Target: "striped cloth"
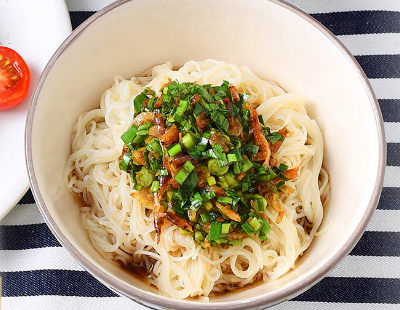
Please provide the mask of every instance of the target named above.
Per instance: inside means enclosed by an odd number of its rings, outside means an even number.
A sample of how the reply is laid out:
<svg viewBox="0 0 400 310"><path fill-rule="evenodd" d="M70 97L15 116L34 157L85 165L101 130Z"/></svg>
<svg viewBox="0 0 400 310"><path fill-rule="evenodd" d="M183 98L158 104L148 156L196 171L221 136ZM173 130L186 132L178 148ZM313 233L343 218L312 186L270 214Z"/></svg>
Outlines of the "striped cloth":
<svg viewBox="0 0 400 310"><path fill-rule="evenodd" d="M332 31L354 54L369 78L379 100L384 119L388 149L387 168L382 195L377 209L366 231L359 242L349 255L325 278L309 290L292 300L271 308L275 310L319 309L328 310L339 309L362 310L387 310L400 309L400 0L290 0L289 2L309 13ZM2 288L1 309L9 310L30 309L132 309L145 309L124 297L119 297L101 284L80 267L49 231L40 214L29 191L15 208L0 224L0 274L2 278ZM67 0L74 29L95 11L112 2L108 0Z"/></svg>

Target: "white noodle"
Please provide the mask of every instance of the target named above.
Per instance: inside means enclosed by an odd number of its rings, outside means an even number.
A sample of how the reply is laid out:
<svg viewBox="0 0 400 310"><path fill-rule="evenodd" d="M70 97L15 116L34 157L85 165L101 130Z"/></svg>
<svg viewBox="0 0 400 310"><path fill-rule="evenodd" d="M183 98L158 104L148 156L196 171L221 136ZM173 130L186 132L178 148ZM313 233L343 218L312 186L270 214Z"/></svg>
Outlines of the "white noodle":
<svg viewBox="0 0 400 310"><path fill-rule="evenodd" d="M72 153L67 162L65 173L65 182L71 190L82 195L86 205L81 207L81 221L94 247L107 259L124 263L141 262L148 266L154 264L149 281L165 294L180 299L192 296L207 296L212 292L220 292L252 283L261 278L265 281L278 278L293 268L296 260L308 248L320 225L323 217L323 202L329 201L329 187L328 174L321 168L323 153L323 139L317 123L308 116L305 107L305 99L299 95L285 93L277 84L260 79L247 68L212 60L199 62L189 61L177 71L172 70L172 64L168 63L153 67L151 77L135 77L129 80L116 76L112 87L103 94L99 108L80 115L74 129L72 137ZM287 127L289 134L274 157L279 163L283 163L292 168L302 164L297 179L285 183L295 191L281 198L285 211L282 221L276 225L277 212L272 208L267 208L265 214L270 220L271 230L266 241L248 238L240 245L225 247L219 246L203 249L188 235L181 234L176 226L168 224L163 227L161 240L157 245L152 215L145 211L153 207L144 205L130 196L132 185L129 175L119 169L119 159L123 146L121 136L132 123L134 114L133 99L148 86L157 91L170 80L218 85L225 79L235 85L239 91L250 94L249 102L259 105L257 110L263 117L266 124L274 131Z"/></svg>

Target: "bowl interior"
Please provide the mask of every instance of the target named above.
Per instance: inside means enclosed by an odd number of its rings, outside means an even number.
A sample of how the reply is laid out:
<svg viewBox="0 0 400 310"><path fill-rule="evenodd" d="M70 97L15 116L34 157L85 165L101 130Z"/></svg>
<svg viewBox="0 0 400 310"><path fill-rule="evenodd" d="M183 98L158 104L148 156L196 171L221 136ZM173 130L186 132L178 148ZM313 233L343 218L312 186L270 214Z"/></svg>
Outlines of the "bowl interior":
<svg viewBox="0 0 400 310"><path fill-rule="evenodd" d="M306 19L285 6L272 1L210 0L138 0L126 2L105 13L67 41L55 56L43 77L33 102L27 129L28 163L31 155L30 172L34 190L44 213L57 236L87 269L109 285L136 299L175 308L194 308L222 307L231 302L232 309L249 305L274 303L295 293L318 278L355 242L373 208L370 204L381 166L382 154L379 115L364 82L351 59L335 43ZM114 75L119 74L128 78L154 65L169 61L179 66L188 60L200 60L211 58L250 67L257 75L276 81L288 91L304 94L308 100L308 110L322 129L325 140L324 164L330 175L332 196L321 228L324 232L298 262L294 270L278 280L256 286L237 293L212 298L210 303L200 304L196 301L176 301L160 296L157 292L102 258L90 244L80 224L78 202L67 189L63 179L63 172L70 149L72 127L80 113L98 107L101 93L112 84Z"/></svg>

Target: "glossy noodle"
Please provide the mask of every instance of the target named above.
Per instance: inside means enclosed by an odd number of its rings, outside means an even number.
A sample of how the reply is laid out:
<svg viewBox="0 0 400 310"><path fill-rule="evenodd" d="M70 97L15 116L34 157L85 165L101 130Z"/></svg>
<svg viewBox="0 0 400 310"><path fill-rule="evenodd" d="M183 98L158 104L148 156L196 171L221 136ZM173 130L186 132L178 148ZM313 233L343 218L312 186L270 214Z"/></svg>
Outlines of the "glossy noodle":
<svg viewBox="0 0 400 310"><path fill-rule="evenodd" d="M287 93L276 84L258 78L247 68L212 60L199 62L189 61L177 70L172 70L172 64L168 63L154 67L149 77L135 77L128 80L118 76L114 80L114 85L103 94L99 108L80 115L72 133L72 152L67 162L65 173L65 181L71 190L82 195L85 205L81 207L81 221L93 246L107 259L126 265L131 263L142 264L149 272L148 280L165 295L180 299L192 296L207 296L211 293L217 293L248 285L260 279L267 281L279 278L294 267L296 260L309 246L315 236L323 218L323 207L329 196L328 173L321 167L323 158L323 138L317 123L308 116L304 96ZM248 101L256 106L266 125L275 131L286 127L289 133L273 158L290 167L299 167L298 177L285 183L289 189L279 196L284 211L281 221L277 220L279 213L269 205L263 213L271 228L266 241L248 237L244 239L242 245L203 247L193 240L191 235L182 234L178 227L168 222L163 228L160 243L156 242L152 205L145 201L131 196L133 185L130 176L119 168L119 161L124 144L120 137L133 122L134 114L133 100L146 86L158 92L168 80L183 82L218 85L225 79L238 88L239 92L250 94Z"/></svg>

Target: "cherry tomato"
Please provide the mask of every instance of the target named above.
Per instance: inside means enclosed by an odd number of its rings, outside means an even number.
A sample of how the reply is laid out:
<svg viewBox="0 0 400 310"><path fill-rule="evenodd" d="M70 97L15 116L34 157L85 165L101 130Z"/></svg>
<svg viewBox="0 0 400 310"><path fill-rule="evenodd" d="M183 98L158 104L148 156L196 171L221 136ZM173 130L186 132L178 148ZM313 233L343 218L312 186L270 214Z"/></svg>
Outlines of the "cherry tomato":
<svg viewBox="0 0 400 310"><path fill-rule="evenodd" d="M30 79L30 72L28 66L20 55L12 49L2 46L0 46L0 110L3 110L11 108L21 103L26 96L29 89Z"/></svg>

